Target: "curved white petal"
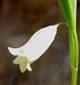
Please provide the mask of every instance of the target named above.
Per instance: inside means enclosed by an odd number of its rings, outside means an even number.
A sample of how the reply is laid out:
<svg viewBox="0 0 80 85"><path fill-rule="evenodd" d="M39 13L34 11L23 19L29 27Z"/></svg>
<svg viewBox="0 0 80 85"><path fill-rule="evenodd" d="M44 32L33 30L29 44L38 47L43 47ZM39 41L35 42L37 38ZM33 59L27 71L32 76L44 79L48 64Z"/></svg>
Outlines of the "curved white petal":
<svg viewBox="0 0 80 85"><path fill-rule="evenodd" d="M12 55L16 56L20 54L21 49L17 48L8 47L8 49L11 54Z"/></svg>
<svg viewBox="0 0 80 85"><path fill-rule="evenodd" d="M56 32L57 34L57 29L59 25L60 24L55 24L57 25L51 25L43 28L34 33L28 42L22 46L18 48L14 48L8 47L9 52L13 55L16 56L16 55L21 56L22 56L22 55L27 57L29 61L30 60L32 62L33 62L39 58L49 47L55 38Z"/></svg>
<svg viewBox="0 0 80 85"><path fill-rule="evenodd" d="M31 38L24 46L24 54L28 56L26 57L30 58L28 59L33 62L39 58L49 47L55 38L56 32L57 34L57 29L59 25L58 23L57 25L53 25L49 26L46 27L41 29L34 34Z"/></svg>
<svg viewBox="0 0 80 85"><path fill-rule="evenodd" d="M28 71L32 71L32 69L29 63L28 65L27 63L26 68Z"/></svg>

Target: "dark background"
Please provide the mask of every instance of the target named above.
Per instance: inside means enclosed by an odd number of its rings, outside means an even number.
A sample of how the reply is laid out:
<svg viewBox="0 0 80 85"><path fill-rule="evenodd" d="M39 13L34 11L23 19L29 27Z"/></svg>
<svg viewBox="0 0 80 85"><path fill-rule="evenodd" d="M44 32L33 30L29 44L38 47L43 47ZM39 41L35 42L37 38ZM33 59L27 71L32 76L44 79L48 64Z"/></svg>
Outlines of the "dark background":
<svg viewBox="0 0 80 85"><path fill-rule="evenodd" d="M69 63L68 46L67 29L68 28L63 25L58 28L58 32L56 38L54 42L44 55L37 61L32 64L32 67L33 71L31 72L26 71L26 72L22 74L19 70L18 66L14 65L12 62L15 57L11 56L7 48L9 46L18 47L26 42L34 32L45 26L55 24L60 22L64 22L64 19L59 7L57 0L0 0L0 85L69 85ZM80 24L80 5L78 1L78 17L77 15L78 21L78 33L80 39L79 31L80 32L79 26Z"/></svg>

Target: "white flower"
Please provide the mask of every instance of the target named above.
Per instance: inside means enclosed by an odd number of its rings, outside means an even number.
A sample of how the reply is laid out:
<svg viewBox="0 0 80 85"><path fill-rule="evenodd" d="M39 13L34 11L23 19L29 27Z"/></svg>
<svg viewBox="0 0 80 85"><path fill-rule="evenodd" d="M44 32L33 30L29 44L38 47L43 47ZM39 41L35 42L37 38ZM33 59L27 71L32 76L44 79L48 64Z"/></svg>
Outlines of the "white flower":
<svg viewBox="0 0 80 85"><path fill-rule="evenodd" d="M16 48L8 47L9 52L14 56L17 56L16 59L13 60L14 65L15 64L19 64L19 65L21 72L25 72L27 68L29 71L32 71L32 69L30 65L35 61L40 58L41 54L42 56L43 54L49 47L54 40L55 38L56 32L57 34L57 29L59 25L60 24L55 24L57 25L51 25L43 28L34 33L33 35L28 42L27 42L22 46L18 48Z"/></svg>

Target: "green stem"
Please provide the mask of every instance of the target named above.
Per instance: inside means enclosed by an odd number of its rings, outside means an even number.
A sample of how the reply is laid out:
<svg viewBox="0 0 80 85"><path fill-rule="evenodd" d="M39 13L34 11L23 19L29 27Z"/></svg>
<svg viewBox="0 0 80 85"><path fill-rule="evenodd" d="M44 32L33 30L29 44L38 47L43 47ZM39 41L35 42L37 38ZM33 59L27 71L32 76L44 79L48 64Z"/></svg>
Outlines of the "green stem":
<svg viewBox="0 0 80 85"><path fill-rule="evenodd" d="M71 13L72 17L71 15L72 18L70 19L72 19L71 24L67 24L70 25L68 27L69 41L69 48L70 60L70 64L71 76L70 85L77 85L78 71L78 66L79 60L78 62L79 58L79 53L78 40L76 29L76 10L78 8L73 8L75 9L72 13L71 11L72 15ZM76 5L75 4L75 6L76 6Z"/></svg>
<svg viewBox="0 0 80 85"><path fill-rule="evenodd" d="M69 31L69 46L70 60L70 66L71 74L71 78L70 85L77 85L77 80L78 66L78 53L79 55L78 51L79 53L78 46L78 41L77 37L76 32L71 30L71 32L69 29L68 33Z"/></svg>
<svg viewBox="0 0 80 85"><path fill-rule="evenodd" d="M71 76L70 85L77 85L77 81L78 71L78 65L79 61L78 63L79 58L77 57L79 57L79 53L78 40L76 29L76 8L77 10L76 6L76 2L78 1L74 0L59 0L60 4L60 6L64 14L64 17L68 26L69 41L69 48L70 62L70 68L71 74L70 78Z"/></svg>

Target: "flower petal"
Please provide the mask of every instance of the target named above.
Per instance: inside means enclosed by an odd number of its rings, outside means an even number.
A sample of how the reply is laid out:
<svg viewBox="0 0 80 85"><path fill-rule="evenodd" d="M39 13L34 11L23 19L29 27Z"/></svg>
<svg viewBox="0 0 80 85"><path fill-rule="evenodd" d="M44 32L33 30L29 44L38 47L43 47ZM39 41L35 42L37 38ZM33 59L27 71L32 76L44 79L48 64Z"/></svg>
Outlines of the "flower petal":
<svg viewBox="0 0 80 85"><path fill-rule="evenodd" d="M15 56L20 55L20 53L22 49L18 48L16 48L8 47L9 52L13 55Z"/></svg>
<svg viewBox="0 0 80 85"><path fill-rule="evenodd" d="M9 52L13 55L16 56L22 56L25 57L23 56L27 57L27 59L31 62L33 62L40 58L41 55L43 55L43 53L47 50L54 40L57 32L57 27L58 29L59 24L55 24L57 25L51 25L43 28L34 33L27 43L22 46L18 48L16 48L8 47ZM28 69L31 70L30 65Z"/></svg>
<svg viewBox="0 0 80 85"><path fill-rule="evenodd" d="M32 71L32 69L30 65L31 64L27 64L26 68L27 68L28 71Z"/></svg>
<svg viewBox="0 0 80 85"><path fill-rule="evenodd" d="M36 32L30 39L23 47L24 52L23 50L24 54L25 55L26 55L28 59L32 62L33 62L39 58L49 47L54 40L57 32L57 27L58 29L59 24L55 25L51 25L43 28Z"/></svg>

